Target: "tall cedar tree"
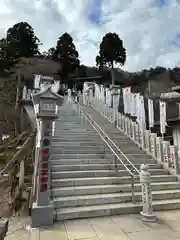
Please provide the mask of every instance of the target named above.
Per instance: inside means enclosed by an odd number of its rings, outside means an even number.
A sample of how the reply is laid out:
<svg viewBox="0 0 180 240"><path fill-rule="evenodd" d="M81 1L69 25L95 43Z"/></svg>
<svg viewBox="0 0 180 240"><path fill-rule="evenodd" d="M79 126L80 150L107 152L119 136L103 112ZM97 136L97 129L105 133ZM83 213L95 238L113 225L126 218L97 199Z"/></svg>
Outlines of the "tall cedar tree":
<svg viewBox="0 0 180 240"><path fill-rule="evenodd" d="M40 40L35 36L34 29L26 22L19 22L12 27L7 30L7 34L6 39L1 39L0 42L0 61L8 61L10 66L15 63L18 58L23 57L31 57L39 55L39 50Z"/></svg>
<svg viewBox="0 0 180 240"><path fill-rule="evenodd" d="M73 42L73 38L67 33L64 33L59 39L57 43L56 49L54 53L54 59L60 62L61 66L61 69L60 74L63 82L69 84L68 76L71 74L79 67L80 63L79 58L78 60L79 55Z"/></svg>
<svg viewBox="0 0 180 240"><path fill-rule="evenodd" d="M100 68L106 67L110 67L112 69L112 73L113 73L114 65L117 64L121 65L122 67L125 63L126 59L126 50L123 45L123 40L121 40L117 33L107 33L102 39L100 46L99 54L100 55L96 56L96 65ZM112 76L113 79L114 78L115 77ZM114 79L113 80L114 83Z"/></svg>

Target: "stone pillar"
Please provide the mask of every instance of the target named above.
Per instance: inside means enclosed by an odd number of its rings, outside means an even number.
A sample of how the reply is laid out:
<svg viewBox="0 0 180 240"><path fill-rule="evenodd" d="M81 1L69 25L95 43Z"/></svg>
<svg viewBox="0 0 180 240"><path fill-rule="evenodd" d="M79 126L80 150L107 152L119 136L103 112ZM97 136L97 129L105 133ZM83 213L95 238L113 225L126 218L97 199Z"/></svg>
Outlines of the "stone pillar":
<svg viewBox="0 0 180 240"><path fill-rule="evenodd" d="M150 141L151 149L151 153L154 159L156 159L156 140L157 134L155 133L151 133L150 136Z"/></svg>
<svg viewBox="0 0 180 240"><path fill-rule="evenodd" d="M130 137L132 140L133 136L133 122L131 118L130 120Z"/></svg>
<svg viewBox="0 0 180 240"><path fill-rule="evenodd" d="M145 149L145 130L144 126L141 126L140 129L139 134L140 132L140 142L142 149Z"/></svg>
<svg viewBox="0 0 180 240"><path fill-rule="evenodd" d="M123 118L122 120L123 116L120 112L119 114L119 126L122 131L123 127Z"/></svg>
<svg viewBox="0 0 180 240"><path fill-rule="evenodd" d="M121 117L122 115L122 131L125 132L125 117L122 113Z"/></svg>
<svg viewBox="0 0 180 240"><path fill-rule="evenodd" d="M140 211L140 216L143 221L150 222L154 222L156 221L156 217L153 211L152 202L152 194L151 187L150 182L151 184L151 178L150 174L148 170L148 166L144 164L142 164L140 168L140 179L142 191L142 204L143 208L141 212Z"/></svg>
<svg viewBox="0 0 180 240"><path fill-rule="evenodd" d="M172 169L174 169L176 174L180 174L180 169L178 155L178 151L177 146L171 145L173 146L168 147L170 148L170 161Z"/></svg>
<svg viewBox="0 0 180 240"><path fill-rule="evenodd" d="M105 116L105 104L103 102L102 111L104 118Z"/></svg>
<svg viewBox="0 0 180 240"><path fill-rule="evenodd" d="M114 109L113 108L109 108L110 112L110 119L109 119L111 123L113 123L114 117L114 110L113 112Z"/></svg>
<svg viewBox="0 0 180 240"><path fill-rule="evenodd" d="M118 114L118 110L119 109L115 108L113 110L113 117L114 127L118 126L117 125Z"/></svg>
<svg viewBox="0 0 180 240"><path fill-rule="evenodd" d="M157 160L159 164L162 164L163 162L163 155L162 142L162 138L160 137L156 137L156 146Z"/></svg>
<svg viewBox="0 0 180 240"><path fill-rule="evenodd" d="M117 110L117 128L120 128L120 113L118 112L118 108Z"/></svg>
<svg viewBox="0 0 180 240"><path fill-rule="evenodd" d="M151 152L150 143L150 137L151 131L149 130L145 130L145 144L147 153L150 153Z"/></svg>
<svg viewBox="0 0 180 240"><path fill-rule="evenodd" d="M136 141L136 123L132 121L132 139L135 143Z"/></svg>
<svg viewBox="0 0 180 240"><path fill-rule="evenodd" d="M125 116L125 118L124 125L125 123L124 131L127 136L128 134L128 117Z"/></svg>
<svg viewBox="0 0 180 240"><path fill-rule="evenodd" d="M129 118L127 118L127 133L128 137L132 138L131 137L131 131L132 133L131 126L131 119Z"/></svg>
<svg viewBox="0 0 180 240"><path fill-rule="evenodd" d="M139 146L140 143L140 139L139 128L139 124L137 122L135 125L136 137L136 141Z"/></svg>
<svg viewBox="0 0 180 240"><path fill-rule="evenodd" d="M170 160L169 162L170 152L170 147L169 149L170 145L170 142L168 141L162 141L163 155L163 162L169 166L167 167L171 167Z"/></svg>

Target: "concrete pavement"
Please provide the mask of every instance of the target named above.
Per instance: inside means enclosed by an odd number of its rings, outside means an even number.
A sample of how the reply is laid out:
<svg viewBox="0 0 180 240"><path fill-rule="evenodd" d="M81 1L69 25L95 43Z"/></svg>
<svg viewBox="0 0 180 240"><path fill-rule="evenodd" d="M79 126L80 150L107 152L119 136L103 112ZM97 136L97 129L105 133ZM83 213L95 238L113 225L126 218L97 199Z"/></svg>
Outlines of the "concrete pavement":
<svg viewBox="0 0 180 240"><path fill-rule="evenodd" d="M173 210L175 211L156 212L156 216L158 217L158 221L155 223L145 223L140 220L139 215L126 215L114 216L99 218L93 218L78 220L73 220L56 223L53 227L49 228L39 229L34 229L30 231L28 227L29 219L25 217L13 218L10 222L9 231L6 240L18 240L22 239L27 240L51 240L49 239L58 240L124 240L180 240L180 210Z"/></svg>

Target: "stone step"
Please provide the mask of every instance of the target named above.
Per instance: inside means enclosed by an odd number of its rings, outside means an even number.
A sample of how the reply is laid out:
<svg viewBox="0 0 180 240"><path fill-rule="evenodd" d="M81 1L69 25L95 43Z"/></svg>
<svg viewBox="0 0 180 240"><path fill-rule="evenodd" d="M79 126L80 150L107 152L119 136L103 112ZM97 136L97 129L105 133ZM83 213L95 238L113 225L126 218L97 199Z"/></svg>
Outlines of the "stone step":
<svg viewBox="0 0 180 240"><path fill-rule="evenodd" d="M90 170L114 170L115 168L115 164L106 164L101 163L99 164L86 164L76 165L78 164L72 165L63 165L59 160L59 164L57 164L51 161L52 163L52 164L51 168L53 172L58 171L56 172L69 171ZM161 166L160 166L156 164L148 164L149 169L161 169ZM121 170L125 169L123 164L117 164L116 168L119 170ZM140 164L136 164L135 167L138 169L140 169ZM129 164L125 165L129 168L132 166Z"/></svg>
<svg viewBox="0 0 180 240"><path fill-rule="evenodd" d="M67 165L76 164L83 164L81 163L88 164L93 164L106 163L104 164L112 163L116 163L112 154L108 154L104 153L106 154L53 154L51 158L51 162L53 162L53 164L58 164L56 163L62 164L66 164L67 162ZM157 162L155 160L150 158L144 159L128 159L134 164L142 164L146 163L147 164L152 164ZM119 159L118 161L117 159L117 163L120 163ZM128 163L127 161L124 163Z"/></svg>
<svg viewBox="0 0 180 240"><path fill-rule="evenodd" d="M90 139L91 135L93 138L93 136L97 137L95 136L99 137L99 135L95 132L89 131L75 132L76 131L72 132L69 130L67 130L64 132L59 131L55 129L55 133L58 133L59 136L64 137L70 138L70 137L74 138L73 137L75 138L76 136L79 137L87 137L87 135Z"/></svg>
<svg viewBox="0 0 180 240"><path fill-rule="evenodd" d="M55 131L55 137L60 137L60 139L71 139L73 141L77 141L78 138L78 141L82 141L84 139L90 140L91 139L95 140L99 140L103 141L100 136L95 133L94 134L90 133L80 134L64 134L60 133L57 131Z"/></svg>
<svg viewBox="0 0 180 240"><path fill-rule="evenodd" d="M116 177L112 177L97 177L87 178L89 177L83 178L56 179L52 179L52 187L65 187L80 186L93 185L112 184L130 184L132 181L130 176ZM154 175L152 176L151 177L151 181L154 182L164 182L168 181L168 182L172 181L176 181L176 177L171 175ZM139 182L139 177L138 177L134 179L134 182Z"/></svg>
<svg viewBox="0 0 180 240"><path fill-rule="evenodd" d="M107 204L88 206L74 207L70 207L66 208L56 209L56 214L55 218L57 221L62 220L74 219L81 218L97 217L104 216L117 215L122 214L139 213L142 209L141 203L140 202L136 204L132 203L129 203ZM153 201L153 208L155 211L166 210L179 209L180 207L180 199L172 199L170 200L159 200Z"/></svg>
<svg viewBox="0 0 180 240"><path fill-rule="evenodd" d="M73 134L72 135L76 134L80 135L83 134L81 135L88 133L97 134L95 130L90 128L81 128L83 127L79 128L75 128L77 127L73 128L61 129L57 127L56 129L55 127L55 131L59 131L58 132L63 134L61 135L65 134L64 135L68 134L69 135Z"/></svg>
<svg viewBox="0 0 180 240"><path fill-rule="evenodd" d="M94 146L95 147L100 146L101 148L105 146L104 142L100 143L101 142L85 141L80 141L74 142L71 141L67 142L54 142L52 143L52 147L90 147Z"/></svg>
<svg viewBox="0 0 180 240"><path fill-rule="evenodd" d="M78 141L85 141L83 140L89 141L100 140L100 138L102 142L103 141L100 136L96 134L92 135L86 134L82 135L82 134L78 136L78 135L71 135L69 138L69 135L67 134L62 135L62 134L58 136L54 136L52 140L55 141L61 140L64 139L68 139L70 138L72 142L73 141L76 141L77 140L77 136L78 137Z"/></svg>
<svg viewBox="0 0 180 240"><path fill-rule="evenodd" d="M96 154L92 153L91 154L81 153L72 153L68 154L66 153L62 153L56 154L52 153L51 159L53 160L51 161L55 160L59 160L59 161L64 159L68 160L72 160L72 161L74 160L78 162L82 162L84 160L89 160L93 159L97 160L97 161L101 159L105 159L105 157L108 161L108 159L112 159L113 158L113 154L103 154L105 153L98 154L100 153Z"/></svg>
<svg viewBox="0 0 180 240"><path fill-rule="evenodd" d="M77 142L77 138L70 138L72 139L60 136L59 137L55 136L54 136L52 140L53 143L66 143L73 142ZM94 138L93 136L93 138L91 137L92 138L86 137L88 138L83 137L85 138L78 138L78 142L94 143L98 143L97 144L100 142L100 138L98 137Z"/></svg>
<svg viewBox="0 0 180 240"><path fill-rule="evenodd" d="M105 204L112 204L125 203L132 202L132 194L131 192L127 192L125 193L113 193L103 194L85 195L75 196L57 197L53 198L53 201L55 208L72 207L89 206ZM153 191L152 193L153 201L159 200L176 199L180 198L180 189L175 189L177 190L169 190ZM141 192L136 192L135 195L135 201L137 202L141 202L142 195Z"/></svg>
<svg viewBox="0 0 180 240"><path fill-rule="evenodd" d="M108 147L103 145L93 146L94 145L88 146L73 146L74 145L70 146L66 145L61 148L59 147L61 146L55 145L57 146L53 146L52 151L55 152L59 151L66 152L74 152L76 153L80 151L81 152L87 151L87 155L90 152L98 153L99 151L101 152L103 151L104 153L104 150L109 152L110 151L111 151Z"/></svg>
<svg viewBox="0 0 180 240"><path fill-rule="evenodd" d="M94 151L93 147L89 148L90 149L83 148L69 149L71 148L67 149L61 148L63 149L56 147L58 148L53 148L52 151L53 156L55 154L74 154L72 153L79 154L77 153L82 154L87 154L87 155L95 153L97 154L101 154L105 156L104 154L113 152L109 149L105 149L104 151L104 148L99 149L95 149Z"/></svg>
<svg viewBox="0 0 180 240"><path fill-rule="evenodd" d="M70 196L97 194L110 193L122 193L131 191L131 184L112 184L110 185L93 185L70 187L62 187L52 188L52 193L53 197ZM164 190L167 190L180 189L180 183L178 182L153 182L151 183L152 191ZM136 183L134 186L134 191L136 192L141 191L141 185L140 183Z"/></svg>
<svg viewBox="0 0 180 240"><path fill-rule="evenodd" d="M91 170L87 171L83 170L84 171L61 171L63 172L52 171L51 175L52 179L59 179L66 178L70 179L71 178L81 178L100 177L114 177L118 176L120 177L127 176L128 174L127 170ZM160 175L167 174L164 169L151 169L149 170L152 175ZM131 166L129 170L132 168Z"/></svg>
<svg viewBox="0 0 180 240"><path fill-rule="evenodd" d="M87 153L87 154L92 152L97 153L101 152L105 150L107 152L112 152L112 150L105 144L98 144L94 146L95 145L84 145L82 149L82 146L76 145L75 146L73 145L70 146L65 144L61 147L57 145L59 144L53 144L52 151L55 152L83 152ZM126 148L124 146L123 151L123 153L137 153L142 152L136 147L132 146L128 147L128 144ZM114 149L112 145L113 150L120 154L122 153L115 149ZM77 138L77 142L78 144L78 140Z"/></svg>

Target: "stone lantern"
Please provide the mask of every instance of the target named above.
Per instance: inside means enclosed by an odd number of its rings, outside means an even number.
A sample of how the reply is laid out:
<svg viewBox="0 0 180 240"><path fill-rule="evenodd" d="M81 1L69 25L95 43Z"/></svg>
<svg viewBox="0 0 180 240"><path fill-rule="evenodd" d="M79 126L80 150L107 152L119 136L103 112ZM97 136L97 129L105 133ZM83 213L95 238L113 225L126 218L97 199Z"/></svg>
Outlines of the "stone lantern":
<svg viewBox="0 0 180 240"><path fill-rule="evenodd" d="M50 160L51 156L52 140L52 136L54 136L55 120L58 116L57 109L58 105L62 105L64 98L55 93L51 90L51 86L48 86L46 89L40 92L33 95L33 101L36 107L37 127L37 133L36 150L37 154L35 156L35 168L37 168L37 176L35 180L36 184L35 183L36 193L36 197L35 201L32 206L32 227L48 226L53 224L54 214L54 208L53 204L51 200L51 164Z"/></svg>
<svg viewBox="0 0 180 240"><path fill-rule="evenodd" d="M64 98L61 96L57 94L51 90L51 86L48 86L47 88L42 91L39 92L33 95L33 99L35 103L39 105L37 115L38 118L56 118L57 116L57 107L55 106L59 106L63 104Z"/></svg>

